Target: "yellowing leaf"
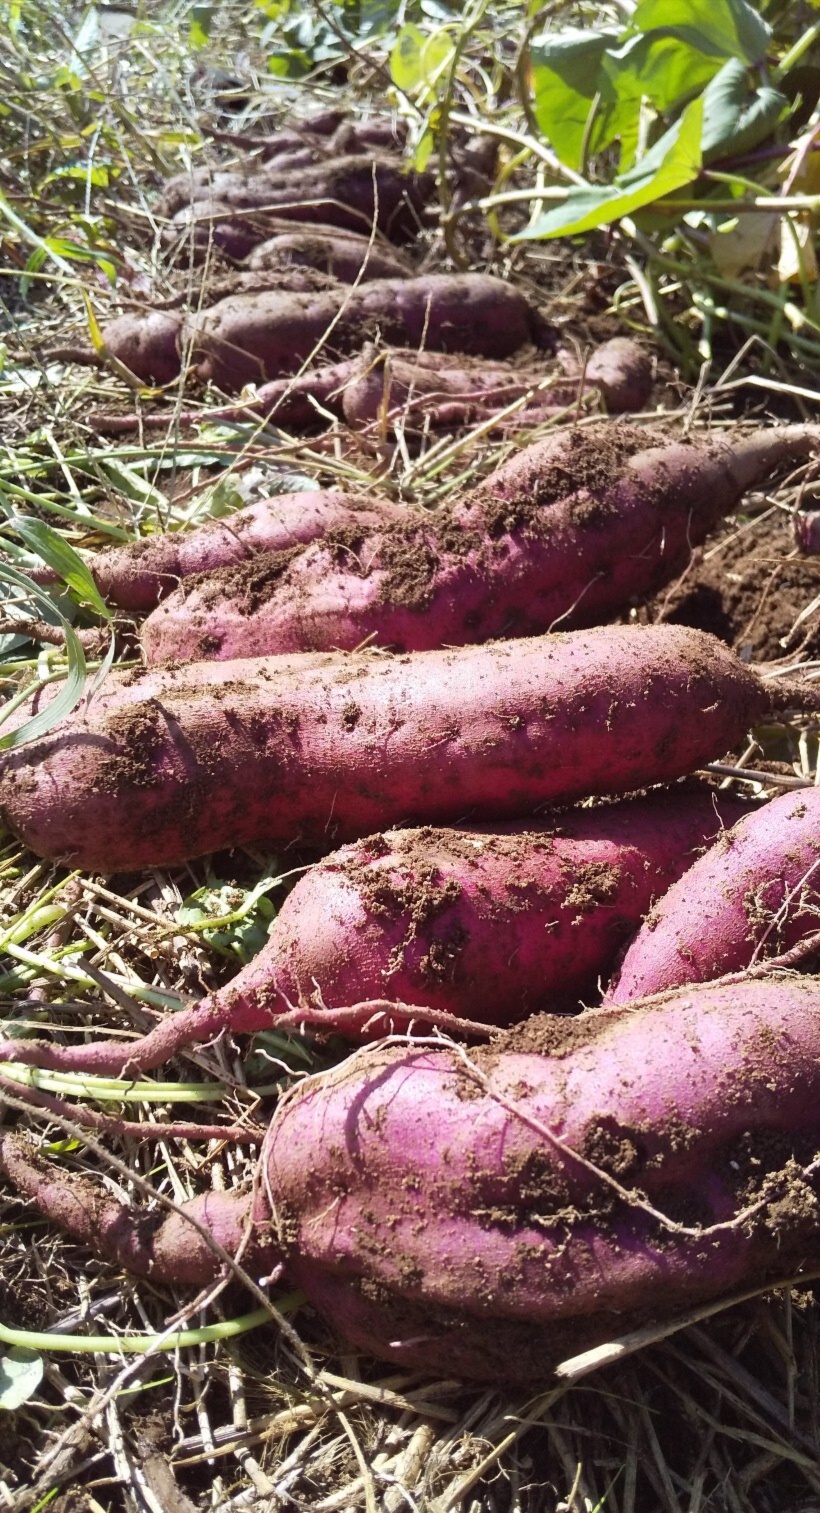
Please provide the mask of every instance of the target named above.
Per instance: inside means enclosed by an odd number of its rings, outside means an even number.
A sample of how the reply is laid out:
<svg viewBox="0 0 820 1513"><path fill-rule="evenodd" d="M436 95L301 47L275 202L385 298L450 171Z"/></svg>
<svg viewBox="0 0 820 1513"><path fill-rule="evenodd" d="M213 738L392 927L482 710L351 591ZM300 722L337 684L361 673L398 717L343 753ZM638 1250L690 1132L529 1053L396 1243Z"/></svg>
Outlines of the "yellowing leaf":
<svg viewBox="0 0 820 1513"><path fill-rule="evenodd" d="M815 244L815 229L813 218L802 214L788 214L781 217L780 254L777 271L780 284L811 282L817 281L818 271Z"/></svg>
<svg viewBox="0 0 820 1513"><path fill-rule="evenodd" d="M90 338L94 351L101 356L105 355L106 349L103 336L87 292L83 289L82 293L85 305Z"/></svg>

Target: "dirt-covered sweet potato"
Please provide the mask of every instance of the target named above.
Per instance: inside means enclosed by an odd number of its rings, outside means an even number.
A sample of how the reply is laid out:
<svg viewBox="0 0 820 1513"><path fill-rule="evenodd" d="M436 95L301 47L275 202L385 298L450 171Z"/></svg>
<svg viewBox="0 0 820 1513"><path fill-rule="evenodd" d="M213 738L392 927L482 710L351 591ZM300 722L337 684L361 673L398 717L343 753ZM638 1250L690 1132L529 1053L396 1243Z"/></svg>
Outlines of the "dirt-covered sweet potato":
<svg viewBox="0 0 820 1513"><path fill-rule="evenodd" d="M554 333L525 295L502 280L483 274L433 274L410 279L377 280L337 293L310 295L265 293L229 297L204 310L190 315L185 326L185 340L190 343L191 361L198 377L230 391L291 372L308 359L326 335L331 352L358 351L366 340L378 335L384 343L425 347L431 350L503 359L527 344L550 345Z"/></svg>
<svg viewBox="0 0 820 1513"><path fill-rule="evenodd" d="M131 611L149 611L187 576L249 561L257 554L288 551L319 537L329 530L406 518L408 510L377 497L334 489L281 494L253 503L227 517L212 519L187 532L167 532L84 557L101 594L112 606ZM56 575L47 567L30 573L39 583L55 583Z"/></svg>
<svg viewBox="0 0 820 1513"><path fill-rule="evenodd" d="M336 363L317 365L297 377L283 377L262 385L253 398L240 403L187 411L174 410L173 423L177 429L212 421L240 423L258 415L289 429L317 425L328 412L360 431L375 430L380 438L385 427L401 429L403 435L488 421L521 397L526 402L509 417L509 426L534 425L572 405L592 390L601 394L609 411L618 412L626 403L639 410L650 396L652 367L642 349L631 340L613 339L594 354L586 369L573 368L568 354L557 354L557 361L496 360L366 343L359 356ZM141 429L168 429L169 417L165 410L142 411L138 416L95 412L87 416L88 427L104 434L131 434Z"/></svg>
<svg viewBox="0 0 820 1513"><path fill-rule="evenodd" d="M699 859L656 905L628 949L607 997L610 1002L621 1003L686 983L708 981L779 954L820 929L820 789L810 788L793 793L785 793L742 819Z"/></svg>
<svg viewBox="0 0 820 1513"><path fill-rule="evenodd" d="M479 274L447 274L386 280L316 292L292 293L271 290L231 295L186 316L173 311L122 314L102 331L106 350L145 383L168 383L188 360L198 376L229 391L294 372L327 340L330 353L357 351L374 336L397 345L423 345L433 351L458 352L502 359L529 343L549 347L553 331L524 295L502 280ZM100 361L97 353L60 349L65 359Z"/></svg>
<svg viewBox="0 0 820 1513"><path fill-rule="evenodd" d="M428 519L414 517L378 530L332 532L292 556L266 559L209 578L189 579L146 620L141 636L149 662L354 647L367 638L388 646L414 651L475 642L506 635L529 635L600 622L672 578L716 521L736 507L745 492L785 464L800 461L818 450L820 431L811 427L769 428L734 442L664 441L636 428L610 425L584 430L564 430L513 457L473 491Z"/></svg>
<svg viewBox="0 0 820 1513"><path fill-rule="evenodd" d="M559 353L550 368L517 362L491 362L483 358L464 359L436 353L364 347L354 377L345 384L340 397L343 418L354 428L382 427L386 421L399 424L403 431L446 428L488 420L519 398L526 401L511 417L512 425L534 424L578 402L584 392L599 391L611 413L643 409L651 391L651 362L638 344L626 338L616 338L602 345L583 370L569 352Z"/></svg>
<svg viewBox="0 0 820 1513"><path fill-rule="evenodd" d="M820 1177L817 1166L820 1089L820 982L777 975L767 980L692 988L643 1004L570 1018L537 1017L468 1056L455 1048L377 1047L300 1083L281 1101L271 1121L261 1156L263 1178L255 1195L208 1193L172 1216L149 1218L45 1160L12 1131L0 1138L0 1168L43 1217L76 1235L91 1250L162 1282L204 1285L218 1277L223 1263L185 1219L192 1216L231 1253L239 1249L248 1226L247 1262L256 1276L282 1262L285 1275L355 1348L407 1370L497 1382L542 1380L563 1360L646 1326L671 1326L693 1308L815 1270L820 1262Z"/></svg>
<svg viewBox="0 0 820 1513"><path fill-rule="evenodd" d="M193 664L114 675L65 722L43 737L3 753L0 768L0 815L33 851L102 873L173 863L227 846L292 844L296 838L324 849L391 825L517 818L542 806L593 794L622 794L685 775L728 749L774 708L818 705L818 691L765 684L715 637L679 626L613 626L589 631L403 656L374 651Z"/></svg>
<svg viewBox="0 0 820 1513"><path fill-rule="evenodd" d="M695 855L743 812L743 806L712 789L683 787L634 800L505 826L384 831L341 849L307 871L284 902L263 951L226 986L188 1010L170 1015L144 1037L131 1042L101 1040L67 1046L19 1040L0 1042L0 1059L19 1060L45 1068L113 1076L131 1075L162 1064L185 1046L213 1038L221 1031L251 1032L274 1027L283 1014L294 1025L293 1010L308 1006L311 1029L375 1037L407 1026L406 1004L414 1019L433 1009L436 1025L458 1029L466 1021L505 1025L538 1010L577 1009L580 995L592 994L651 904L685 869Z"/></svg>
<svg viewBox="0 0 820 1513"><path fill-rule="evenodd" d="M278 170L274 161L268 168L253 162L231 170L204 166L178 175L167 182L156 206L157 215L170 217L202 201L216 202L235 211L267 211L278 217L307 224L318 222L368 234L374 224L393 241L417 232L422 212L433 191L433 175L408 172L396 161L355 154L317 163L288 173Z"/></svg>
<svg viewBox="0 0 820 1513"><path fill-rule="evenodd" d="M372 243L368 237L318 227L302 230L295 228L285 233L278 233L255 247L247 259L248 270L280 269L289 264L310 267L330 274L341 282L352 283L361 277L368 279L411 277L413 270L410 260L396 249L378 242Z"/></svg>

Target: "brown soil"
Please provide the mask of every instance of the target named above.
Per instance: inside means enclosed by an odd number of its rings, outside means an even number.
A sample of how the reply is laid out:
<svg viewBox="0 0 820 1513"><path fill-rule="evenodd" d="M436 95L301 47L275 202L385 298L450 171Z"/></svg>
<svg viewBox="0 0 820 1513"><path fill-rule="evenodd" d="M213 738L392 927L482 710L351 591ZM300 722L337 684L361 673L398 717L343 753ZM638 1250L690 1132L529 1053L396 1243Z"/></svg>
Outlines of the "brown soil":
<svg viewBox="0 0 820 1513"><path fill-rule="evenodd" d="M592 495L591 499L579 500L579 509L592 507L603 513L605 509L603 497L621 478L625 463L638 452L652 445L655 438L646 430L619 425L613 430L607 427L574 430L568 433L565 446L557 457L521 468L514 461L500 470L501 480L488 479L474 491L473 500L483 511L485 528L492 538L511 531L533 529L544 506L577 494Z"/></svg>
<svg viewBox="0 0 820 1513"><path fill-rule="evenodd" d="M721 538L713 536L678 583L660 593L648 608L648 618L684 624L711 632L734 647L744 659L769 662L800 652L804 658L820 655L820 606L796 629L797 618L820 594L820 557L802 557L793 543L789 517L780 512L740 528L735 524L726 527Z"/></svg>

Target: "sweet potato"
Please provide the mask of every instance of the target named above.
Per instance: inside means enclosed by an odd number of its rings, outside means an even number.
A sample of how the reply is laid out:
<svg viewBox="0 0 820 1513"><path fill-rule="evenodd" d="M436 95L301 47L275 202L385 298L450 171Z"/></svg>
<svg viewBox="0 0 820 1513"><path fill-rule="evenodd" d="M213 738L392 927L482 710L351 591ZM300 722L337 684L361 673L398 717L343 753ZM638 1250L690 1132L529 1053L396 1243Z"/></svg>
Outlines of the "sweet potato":
<svg viewBox="0 0 820 1513"><path fill-rule="evenodd" d="M330 274L341 282L352 283L361 276L372 279L410 277L413 271L411 261L395 249L378 243L372 244L368 237L317 228L313 230L293 230L275 235L255 247L246 261L249 270L279 269L286 264L303 265Z"/></svg>
<svg viewBox="0 0 820 1513"><path fill-rule="evenodd" d="M256 1198L209 1192L186 1210L229 1250L238 1249L249 1220L251 1269L269 1271L275 1263L354 1347L406 1369L493 1382L542 1379L563 1359L645 1326L669 1326L695 1306L724 1301L743 1288L780 1284L820 1265L820 1209L817 1162L820 1085L820 986L816 979L778 977L731 986L698 987L629 1009L591 1012L578 1018L537 1017L467 1058L455 1049L379 1047L298 1084L273 1114L262 1156L263 1181ZM0 1167L46 1218L68 1229L92 1250L161 1281L204 1285L219 1275L221 1263L181 1215L149 1221L84 1180L79 1185L8 1132L0 1139Z"/></svg>
<svg viewBox="0 0 820 1513"><path fill-rule="evenodd" d="M311 1006L308 1024L355 1037L407 1026L406 1003L416 1018L432 1008L440 1025L467 1019L496 1025L513 1022L538 1009L577 1009L580 994L591 993L651 904L683 872L695 853L744 810L742 805L708 789L679 789L637 800L503 827L407 830L379 833L335 853L303 875L281 908L263 951L227 986L190 1009L170 1016L138 1041L96 1041L71 1047L19 1040L0 1042L0 1060L21 1061L48 1069L107 1075L132 1075L162 1064L186 1045L211 1039L224 1030L251 1032L273 1027L284 1013L292 1024L294 1007ZM357 1015L352 1011L364 1000L368 1006Z"/></svg>
<svg viewBox="0 0 820 1513"><path fill-rule="evenodd" d="M818 706L817 689L797 691L763 682L714 637L679 626L614 626L590 631L401 657L367 652L196 664L109 677L103 689L50 734L4 753L0 770L0 816L37 853L105 872L173 863L227 846L291 844L296 839L325 848L390 825L516 818L544 805L592 794L623 793L685 775L726 750L775 707Z"/></svg>
<svg viewBox="0 0 820 1513"><path fill-rule="evenodd" d="M233 211L266 210L278 217L307 224L318 222L368 234L374 224L393 241L417 232L423 208L433 193L434 181L431 174L407 172L396 161L374 159L372 155L351 155L301 168L289 174L278 171L275 162L267 170L254 162L229 171L205 166L168 180L156 206L157 215L169 217L201 201L217 202Z"/></svg>
<svg viewBox="0 0 820 1513"><path fill-rule="evenodd" d="M552 330L525 297L510 285L487 275L468 274L385 280L315 293L282 293L272 290L230 296L186 317L172 311L122 314L103 330L106 349L145 383L166 383L179 374L183 351L189 352L198 377L230 390L292 372L308 359L329 332L330 351L354 351L377 332L387 343L423 345L434 351L459 351L494 358L508 356L529 342L549 346ZM74 349L63 349L63 355L70 360Z"/></svg>
<svg viewBox="0 0 820 1513"><path fill-rule="evenodd" d="M286 552L323 535L325 531L406 518L408 510L379 498L332 489L280 494L248 506L227 517L210 520L188 532L166 532L120 547L115 547L85 558L100 593L112 605L130 611L149 611L185 577L252 560L255 553ZM56 575L48 568L32 570L31 576L41 583L55 583Z"/></svg>
<svg viewBox="0 0 820 1513"><path fill-rule="evenodd" d="M448 428L487 420L513 401L528 395L526 404L512 418L513 425L532 424L578 402L584 391L598 390L611 413L643 409L651 391L651 364L641 348L630 339L616 338L602 345L582 371L571 353L561 352L551 374L532 365L492 363L482 358L458 359L441 354L364 347L354 377L346 383L341 395L341 410L349 426L360 429L397 420L405 433L420 428Z"/></svg>
<svg viewBox="0 0 820 1513"><path fill-rule="evenodd" d="M511 425L536 424L597 389L611 412L641 408L650 395L651 367L641 348L628 339L616 338L602 346L582 372L567 353L558 353L554 371L531 362L502 361L402 348L379 348L367 342L358 356L335 364L320 365L297 377L282 378L263 385L252 400L201 410L174 412L173 422L179 428L214 421L243 422L257 414L285 427L315 426L322 419L318 406L358 430L395 425L406 435L430 428L458 426L488 420L516 399L526 396L526 404L511 417ZM87 416L88 427L105 434L128 434L143 429L168 429L169 419L165 409L133 415L93 412Z"/></svg>
<svg viewBox="0 0 820 1513"><path fill-rule="evenodd" d="M461 500L428 518L377 529L329 534L289 558L269 558L207 578L189 579L146 620L141 637L149 662L354 647L367 638L401 649L417 650L598 623L670 579L719 518L736 507L744 492L779 468L816 452L820 433L813 427L772 428L732 443L661 442L641 430L609 426L581 431L565 430L517 455Z"/></svg>
<svg viewBox="0 0 820 1513"><path fill-rule="evenodd" d="M352 118L348 112L340 109L327 109L300 120L292 120L286 127L269 134L220 131L208 132L214 140L259 153L263 162L276 161L276 165L307 145L326 154L354 153L372 149L389 152L403 150L408 134L407 122L397 117Z"/></svg>
<svg viewBox="0 0 820 1513"><path fill-rule="evenodd" d="M163 241L171 250L176 246L181 254L179 260L184 266L209 260L215 252L236 263L242 263L256 247L282 232L294 229L294 221L285 216L251 210L238 210L214 198L197 201L176 212L164 228ZM318 225L316 230L329 231L334 229Z"/></svg>
<svg viewBox="0 0 820 1513"><path fill-rule="evenodd" d="M165 310L178 310L184 307L206 308L231 295L260 293L271 290L298 293L324 292L328 290L339 291L341 287L339 280L317 268L284 262L277 268L273 263L268 268L219 270L215 275L211 268L199 269L199 276L186 273L185 286L153 308Z"/></svg>
<svg viewBox="0 0 820 1513"><path fill-rule="evenodd" d="M292 371L309 357L335 321L329 339L331 351L355 351L374 333L390 344L421 346L433 351L457 352L503 359L527 344L549 345L554 333L523 294L501 280L481 274L440 274L408 279L378 280L345 290L342 300L335 292L313 296L269 293L229 297L187 319L185 330L197 376L230 391Z"/></svg>
<svg viewBox="0 0 820 1513"><path fill-rule="evenodd" d="M201 262L206 254L217 252L237 263L245 261L250 268L271 266L274 256L278 267L284 255L290 260L330 271L343 282L353 282L364 264L369 278L406 276L412 271L406 258L383 233L355 232L313 221L304 226L287 217L261 210L238 210L216 199L208 199L183 208L174 215L165 230L165 243L183 241L185 257L181 261ZM277 249L273 246L282 236L295 239Z"/></svg>
<svg viewBox="0 0 820 1513"><path fill-rule="evenodd" d="M729 972L743 970L757 960L782 953L820 928L820 790L812 788L782 795L742 819L705 853L658 903L628 949L607 998L618 1004L686 983L708 981Z"/></svg>

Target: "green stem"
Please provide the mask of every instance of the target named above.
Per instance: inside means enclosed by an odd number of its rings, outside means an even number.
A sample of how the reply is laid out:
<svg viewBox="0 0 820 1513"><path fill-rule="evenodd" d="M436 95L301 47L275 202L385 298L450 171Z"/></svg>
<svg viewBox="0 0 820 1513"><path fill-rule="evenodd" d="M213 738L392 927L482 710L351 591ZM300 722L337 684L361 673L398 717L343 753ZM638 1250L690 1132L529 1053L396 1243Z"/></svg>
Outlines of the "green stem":
<svg viewBox="0 0 820 1513"><path fill-rule="evenodd" d="M259 1308L250 1313L235 1319L169 1334L137 1335L73 1335L12 1329L0 1323L0 1343L42 1352L133 1354L147 1354L153 1351L168 1352L237 1337L271 1321L271 1314L266 1308ZM293 1313L304 1301L303 1293L293 1292L276 1304L279 1313Z"/></svg>
<svg viewBox="0 0 820 1513"><path fill-rule="evenodd" d="M800 60L810 48L820 33L820 21L809 27L785 54L778 65L773 71L771 80L776 86Z"/></svg>

